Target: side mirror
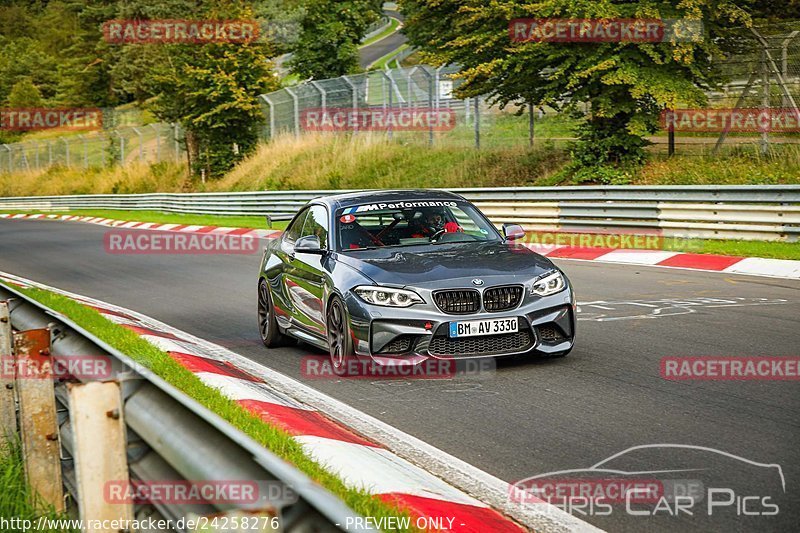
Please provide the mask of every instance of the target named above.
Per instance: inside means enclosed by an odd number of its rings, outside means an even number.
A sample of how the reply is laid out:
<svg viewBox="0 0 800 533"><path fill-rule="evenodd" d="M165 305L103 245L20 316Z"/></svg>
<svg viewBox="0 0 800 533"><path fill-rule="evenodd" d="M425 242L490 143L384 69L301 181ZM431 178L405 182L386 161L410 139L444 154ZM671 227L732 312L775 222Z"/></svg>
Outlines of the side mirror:
<svg viewBox="0 0 800 533"><path fill-rule="evenodd" d="M507 241L512 241L517 240L525 236L525 231L522 226L515 224L503 224L502 228L504 236Z"/></svg>
<svg viewBox="0 0 800 533"><path fill-rule="evenodd" d="M322 254L326 252L321 248L321 244L318 236L314 235L308 235L298 239L295 244L294 250L298 252L314 254Z"/></svg>

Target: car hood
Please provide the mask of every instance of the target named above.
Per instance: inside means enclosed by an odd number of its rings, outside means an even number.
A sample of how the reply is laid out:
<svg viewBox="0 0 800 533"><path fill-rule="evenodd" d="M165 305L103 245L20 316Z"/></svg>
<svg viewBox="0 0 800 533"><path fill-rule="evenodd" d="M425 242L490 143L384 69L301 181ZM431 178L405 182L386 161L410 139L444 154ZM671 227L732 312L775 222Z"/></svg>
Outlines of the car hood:
<svg viewBox="0 0 800 533"><path fill-rule="evenodd" d="M460 287L472 286L471 279L481 278L486 286L501 283L522 283L555 268L551 261L521 245L499 242L495 243L474 243L426 245L403 248L387 248L339 253L337 260L359 271L379 284L394 286L409 286L435 288Z"/></svg>

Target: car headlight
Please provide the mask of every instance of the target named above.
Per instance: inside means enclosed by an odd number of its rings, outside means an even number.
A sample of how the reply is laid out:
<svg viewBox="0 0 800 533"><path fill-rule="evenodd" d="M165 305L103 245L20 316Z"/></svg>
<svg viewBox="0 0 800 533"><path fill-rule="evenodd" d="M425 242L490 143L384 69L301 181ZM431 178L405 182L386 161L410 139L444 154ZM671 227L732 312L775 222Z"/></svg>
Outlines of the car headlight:
<svg viewBox="0 0 800 533"><path fill-rule="evenodd" d="M530 291L532 295L537 295L542 297L554 294L564 289L566 285L565 279L561 273L557 271L552 271L554 272L547 273L534 280L531 286Z"/></svg>
<svg viewBox="0 0 800 533"><path fill-rule="evenodd" d="M368 303L381 306L394 307L408 307L417 303L424 303L424 300L417 293L408 290L385 287L367 286L360 286L353 289L356 294Z"/></svg>

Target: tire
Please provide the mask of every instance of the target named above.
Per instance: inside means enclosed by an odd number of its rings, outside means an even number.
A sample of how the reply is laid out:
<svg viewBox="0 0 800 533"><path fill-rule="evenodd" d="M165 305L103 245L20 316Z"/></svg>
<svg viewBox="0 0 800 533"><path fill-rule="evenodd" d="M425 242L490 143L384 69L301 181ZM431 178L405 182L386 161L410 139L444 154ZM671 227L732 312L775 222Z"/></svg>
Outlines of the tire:
<svg viewBox="0 0 800 533"><path fill-rule="evenodd" d="M347 325L346 313L344 304L339 297L334 296L329 304L326 316L326 325L330 358L333 372L337 375L344 375L346 372L346 360L354 355L353 345Z"/></svg>
<svg viewBox="0 0 800 533"><path fill-rule="evenodd" d="M267 282L262 278L259 283L258 294L258 321L260 337L262 342L266 347L271 348L277 347L283 344L286 339L285 335L280 332L275 316L275 312Z"/></svg>

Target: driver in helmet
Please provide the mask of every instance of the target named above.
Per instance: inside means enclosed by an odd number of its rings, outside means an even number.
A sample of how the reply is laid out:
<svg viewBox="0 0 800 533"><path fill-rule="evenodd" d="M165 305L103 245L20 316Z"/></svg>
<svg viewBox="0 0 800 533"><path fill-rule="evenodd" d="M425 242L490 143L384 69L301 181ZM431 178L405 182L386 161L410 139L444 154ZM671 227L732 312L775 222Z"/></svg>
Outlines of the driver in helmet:
<svg viewBox="0 0 800 533"><path fill-rule="evenodd" d="M454 222L447 222L445 209L433 208L427 210L424 214L424 222L418 223L415 231L412 237L432 237L441 233L449 233L463 231L458 224Z"/></svg>

